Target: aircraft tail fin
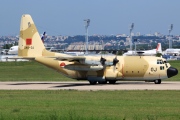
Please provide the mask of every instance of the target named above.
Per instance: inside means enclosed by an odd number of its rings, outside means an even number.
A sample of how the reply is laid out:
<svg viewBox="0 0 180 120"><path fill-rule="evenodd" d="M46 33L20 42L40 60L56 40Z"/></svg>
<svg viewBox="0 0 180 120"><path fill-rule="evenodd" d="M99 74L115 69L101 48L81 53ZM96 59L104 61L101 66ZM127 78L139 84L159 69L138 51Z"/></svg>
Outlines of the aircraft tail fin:
<svg viewBox="0 0 180 120"><path fill-rule="evenodd" d="M41 38L41 39L44 44L44 41L46 37L46 32L44 32Z"/></svg>
<svg viewBox="0 0 180 120"><path fill-rule="evenodd" d="M162 53L162 50L161 43L158 43L156 49L156 50L158 53Z"/></svg>
<svg viewBox="0 0 180 120"><path fill-rule="evenodd" d="M25 14L23 15L22 15L20 27L19 45L18 52L18 56L27 57L35 57L42 56L43 53L42 53L45 49L45 47L43 43L36 27L30 15L26 14Z"/></svg>

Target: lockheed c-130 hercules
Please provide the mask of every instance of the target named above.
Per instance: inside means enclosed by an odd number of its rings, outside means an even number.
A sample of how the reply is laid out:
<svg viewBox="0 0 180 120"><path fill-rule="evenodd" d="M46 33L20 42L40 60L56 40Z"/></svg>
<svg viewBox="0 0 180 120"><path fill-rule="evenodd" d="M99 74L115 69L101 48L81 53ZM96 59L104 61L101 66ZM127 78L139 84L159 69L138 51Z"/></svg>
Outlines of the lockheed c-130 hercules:
<svg viewBox="0 0 180 120"><path fill-rule="evenodd" d="M178 69L174 68L164 59L160 57L150 56L115 56L117 55L111 56L97 56L93 55L75 56L67 55L67 54L51 52L46 50L35 25L30 15L24 14L21 19L20 31L20 35L18 49L18 58L22 59L32 59L38 62L56 70L66 76L74 79L81 80L88 80L92 84L96 84L97 82L100 84L104 84L108 82L113 85L116 81L121 80L127 80L146 81L153 82L156 84L160 84L163 79L169 78L178 74Z"/></svg>

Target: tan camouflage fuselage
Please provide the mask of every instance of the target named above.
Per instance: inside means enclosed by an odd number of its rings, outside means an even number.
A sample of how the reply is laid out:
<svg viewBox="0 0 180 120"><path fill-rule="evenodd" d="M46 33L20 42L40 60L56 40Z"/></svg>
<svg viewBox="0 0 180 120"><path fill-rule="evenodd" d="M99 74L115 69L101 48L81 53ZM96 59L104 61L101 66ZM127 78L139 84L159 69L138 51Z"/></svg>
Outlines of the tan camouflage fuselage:
<svg viewBox="0 0 180 120"><path fill-rule="evenodd" d="M171 64L162 62L158 64L156 63L159 61L165 61L164 59L156 57L148 56L116 56L119 61L114 68L114 66L106 66L101 70L95 71L89 70L85 71L77 70L79 69L87 68L91 66L95 66L94 64L90 65L80 64L77 62L60 61L53 58L39 57L35 58L35 60L47 66L59 71L61 73L69 77L76 79L89 79L104 80L148 80L163 79L167 78L167 69L171 66L169 65ZM101 56L96 57L92 56L86 56L86 58L95 61L99 61L101 57ZM69 65L72 66L75 70L69 70L64 67ZM110 56L112 57L107 56L107 58L105 57L103 58L109 59L113 60L114 57ZM65 66L59 66L63 63L65 63ZM76 66L77 68L74 67Z"/></svg>
<svg viewBox="0 0 180 120"><path fill-rule="evenodd" d="M116 56L105 56L107 55L99 56L71 56L66 54L50 52L46 50L34 23L30 15L23 15L21 20L20 33L19 45L18 54L21 57L34 59L36 61L54 69L58 71L64 75L74 79L86 79L90 81L100 81L123 80L145 80L150 81L158 79L163 79L168 78L167 74L167 70L170 66L171 65L165 62L166 60L162 58L158 57L148 56L117 56L117 58L119 61L117 64L113 65L112 62L113 60ZM102 65L100 61L101 57L105 58L106 60L105 65Z"/></svg>

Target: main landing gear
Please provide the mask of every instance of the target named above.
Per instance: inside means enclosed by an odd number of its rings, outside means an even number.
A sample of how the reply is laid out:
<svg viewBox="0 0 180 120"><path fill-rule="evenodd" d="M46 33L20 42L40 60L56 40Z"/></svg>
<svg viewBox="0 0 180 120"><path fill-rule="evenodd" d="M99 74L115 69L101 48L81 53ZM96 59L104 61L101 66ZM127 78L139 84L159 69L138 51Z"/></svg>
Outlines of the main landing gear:
<svg viewBox="0 0 180 120"><path fill-rule="evenodd" d="M94 85L98 82L96 81L90 81L88 82L92 85Z"/></svg>
<svg viewBox="0 0 180 120"><path fill-rule="evenodd" d="M116 80L111 80L110 79L109 84L115 84L116 82Z"/></svg>
<svg viewBox="0 0 180 120"><path fill-rule="evenodd" d="M105 81L90 81L88 82L92 85L94 85L98 83L97 82L99 83L97 84L103 84L107 84L107 83L106 79ZM116 80L110 80L109 82L108 80L109 84L115 84L116 82Z"/></svg>

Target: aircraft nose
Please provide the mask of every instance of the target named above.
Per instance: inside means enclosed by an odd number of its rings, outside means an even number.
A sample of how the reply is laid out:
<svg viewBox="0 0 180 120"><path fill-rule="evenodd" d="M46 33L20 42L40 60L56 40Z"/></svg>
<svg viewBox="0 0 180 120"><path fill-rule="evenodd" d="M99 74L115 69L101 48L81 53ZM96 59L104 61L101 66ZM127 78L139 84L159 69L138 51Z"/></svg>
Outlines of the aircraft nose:
<svg viewBox="0 0 180 120"><path fill-rule="evenodd" d="M176 68L170 67L167 69L167 74L168 78L169 78L178 74L178 70Z"/></svg>

